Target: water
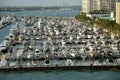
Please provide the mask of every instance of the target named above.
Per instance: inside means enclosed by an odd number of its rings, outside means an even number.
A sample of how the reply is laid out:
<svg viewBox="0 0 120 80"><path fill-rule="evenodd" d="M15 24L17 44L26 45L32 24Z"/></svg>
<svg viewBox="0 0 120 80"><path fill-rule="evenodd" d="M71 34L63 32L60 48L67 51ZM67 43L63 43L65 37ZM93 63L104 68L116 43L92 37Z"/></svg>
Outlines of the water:
<svg viewBox="0 0 120 80"><path fill-rule="evenodd" d="M44 72L39 71L35 72L7 72L9 73L1 72L0 75L0 80L120 80L120 72L110 71L94 71L92 72L88 71L84 72L74 71L50 71ZM6 15L6 14L22 16L63 16L72 17L78 14L79 14L79 10L58 10L60 11L52 10L28 10L30 11L25 10L25 11L8 12L0 12L0 15ZM0 41L1 43L4 39L4 37L8 35L9 31L10 27L11 29L12 24L10 25L9 25L2 29L0 29Z"/></svg>
<svg viewBox="0 0 120 80"><path fill-rule="evenodd" d="M107 71L91 72L87 72L71 71L53 71L41 72L37 71L39 72L21 72L17 73L13 72L9 73L0 73L0 80L120 80L120 75L119 77L120 73L118 72Z"/></svg>
<svg viewBox="0 0 120 80"><path fill-rule="evenodd" d="M79 14L79 10L54 10L48 9L46 10L29 10L17 11L13 12L15 11L6 11L0 12L0 14L4 15L8 14L10 15L23 16L27 16L25 17L30 16L59 16L72 17L78 14Z"/></svg>
<svg viewBox="0 0 120 80"><path fill-rule="evenodd" d="M0 30L0 42L1 42L5 39L3 38L9 34L10 27L11 29L12 24L9 25L1 29Z"/></svg>

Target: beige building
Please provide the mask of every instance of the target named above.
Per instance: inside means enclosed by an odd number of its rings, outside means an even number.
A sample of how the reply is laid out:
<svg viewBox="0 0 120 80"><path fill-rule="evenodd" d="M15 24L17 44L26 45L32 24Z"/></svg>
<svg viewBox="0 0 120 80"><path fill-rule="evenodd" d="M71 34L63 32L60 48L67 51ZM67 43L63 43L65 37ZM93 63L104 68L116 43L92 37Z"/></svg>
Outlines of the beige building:
<svg viewBox="0 0 120 80"><path fill-rule="evenodd" d="M83 12L87 13L91 11L90 8L91 10L90 5L90 0L82 0L82 12Z"/></svg>
<svg viewBox="0 0 120 80"><path fill-rule="evenodd" d="M116 23L120 24L120 2L117 2L116 5Z"/></svg>
<svg viewBox="0 0 120 80"><path fill-rule="evenodd" d="M115 6L116 0L82 0L82 12L88 13L93 11L96 10L105 10L109 12L114 11L115 11Z"/></svg>

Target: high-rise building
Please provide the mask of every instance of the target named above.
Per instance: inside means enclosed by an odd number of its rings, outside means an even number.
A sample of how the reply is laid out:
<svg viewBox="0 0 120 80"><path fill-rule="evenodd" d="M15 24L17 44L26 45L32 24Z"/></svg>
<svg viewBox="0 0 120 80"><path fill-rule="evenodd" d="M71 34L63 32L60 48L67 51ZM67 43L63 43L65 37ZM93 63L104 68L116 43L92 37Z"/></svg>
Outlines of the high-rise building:
<svg viewBox="0 0 120 80"><path fill-rule="evenodd" d="M90 0L82 0L82 12L83 12L87 13L91 11L90 8L91 10L90 6L90 2L91 4Z"/></svg>
<svg viewBox="0 0 120 80"><path fill-rule="evenodd" d="M91 12L95 10L104 10L108 12L115 11L115 6L116 0L82 0L82 12L88 13Z"/></svg>
<svg viewBox="0 0 120 80"><path fill-rule="evenodd" d="M116 0L110 0L110 11L112 12L116 10L116 5L115 7L116 3Z"/></svg>
<svg viewBox="0 0 120 80"><path fill-rule="evenodd" d="M117 2L116 5L116 23L120 24L120 2Z"/></svg>

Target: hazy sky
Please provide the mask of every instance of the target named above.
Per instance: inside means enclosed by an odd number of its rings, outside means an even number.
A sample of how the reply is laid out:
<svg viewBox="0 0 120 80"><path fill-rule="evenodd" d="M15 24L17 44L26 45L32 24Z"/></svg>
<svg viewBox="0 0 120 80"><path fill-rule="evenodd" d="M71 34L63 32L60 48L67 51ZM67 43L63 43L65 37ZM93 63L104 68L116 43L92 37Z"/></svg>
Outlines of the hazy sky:
<svg viewBox="0 0 120 80"><path fill-rule="evenodd" d="M0 6L36 6L34 5L39 6L47 6L45 5L50 6L57 6L55 5L59 6L63 4L63 3L66 4L66 3L70 5L81 5L81 0L0 0Z"/></svg>

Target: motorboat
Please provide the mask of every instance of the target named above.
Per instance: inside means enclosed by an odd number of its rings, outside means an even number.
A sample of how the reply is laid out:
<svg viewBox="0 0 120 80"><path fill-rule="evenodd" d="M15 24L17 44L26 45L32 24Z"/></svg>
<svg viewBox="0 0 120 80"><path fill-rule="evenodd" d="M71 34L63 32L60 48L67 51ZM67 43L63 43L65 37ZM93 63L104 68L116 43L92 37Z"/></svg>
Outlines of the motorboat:
<svg viewBox="0 0 120 80"><path fill-rule="evenodd" d="M116 62L119 66L120 64L120 58L118 58L117 60L116 58Z"/></svg>
<svg viewBox="0 0 120 80"><path fill-rule="evenodd" d="M70 49L69 52L69 54L73 57L75 57L76 53L74 49Z"/></svg>
<svg viewBox="0 0 120 80"><path fill-rule="evenodd" d="M15 40L15 35L13 34L9 34L10 40Z"/></svg>
<svg viewBox="0 0 120 80"><path fill-rule="evenodd" d="M48 60L45 60L44 64L45 66L49 66L50 64L50 60L46 59Z"/></svg>
<svg viewBox="0 0 120 80"><path fill-rule="evenodd" d="M24 52L24 49L22 48L20 48L17 50L16 57L18 59L23 56Z"/></svg>
<svg viewBox="0 0 120 80"><path fill-rule="evenodd" d="M0 46L0 51L2 51L7 50L7 46L5 44L1 43Z"/></svg>
<svg viewBox="0 0 120 80"><path fill-rule="evenodd" d="M22 34L18 36L18 41L21 42L24 40L24 34L23 36Z"/></svg>
<svg viewBox="0 0 120 80"><path fill-rule="evenodd" d="M19 26L17 22L15 25L13 25L9 32L9 34L12 34L17 35L19 32Z"/></svg>
<svg viewBox="0 0 120 80"><path fill-rule="evenodd" d="M28 50L27 55L28 60L29 59L33 58L33 54L34 55L32 51L30 50Z"/></svg>
<svg viewBox="0 0 120 80"><path fill-rule="evenodd" d="M4 45L9 46L10 43L9 36L6 36L3 42Z"/></svg>
<svg viewBox="0 0 120 80"><path fill-rule="evenodd" d="M40 56L40 50L39 49L35 49L35 56Z"/></svg>
<svg viewBox="0 0 120 80"><path fill-rule="evenodd" d="M74 65L73 61L69 59L66 61L66 65L69 66Z"/></svg>
<svg viewBox="0 0 120 80"><path fill-rule="evenodd" d="M3 67L7 65L7 62L4 57L0 62L0 67Z"/></svg>
<svg viewBox="0 0 120 80"><path fill-rule="evenodd" d="M13 67L17 66L17 63L15 62L9 62L9 66L12 67Z"/></svg>
<svg viewBox="0 0 120 80"><path fill-rule="evenodd" d="M35 60L37 61L33 60L32 61L32 65L35 66L39 64L39 61Z"/></svg>
<svg viewBox="0 0 120 80"><path fill-rule="evenodd" d="M38 27L42 27L46 25L44 19L42 19L40 18L38 22Z"/></svg>
<svg viewBox="0 0 120 80"><path fill-rule="evenodd" d="M28 45L29 49L33 50L34 48L34 44L32 43L30 43L29 47Z"/></svg>

